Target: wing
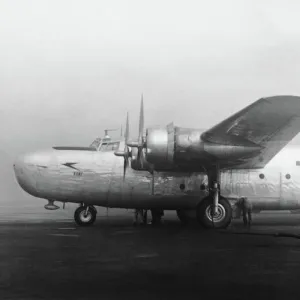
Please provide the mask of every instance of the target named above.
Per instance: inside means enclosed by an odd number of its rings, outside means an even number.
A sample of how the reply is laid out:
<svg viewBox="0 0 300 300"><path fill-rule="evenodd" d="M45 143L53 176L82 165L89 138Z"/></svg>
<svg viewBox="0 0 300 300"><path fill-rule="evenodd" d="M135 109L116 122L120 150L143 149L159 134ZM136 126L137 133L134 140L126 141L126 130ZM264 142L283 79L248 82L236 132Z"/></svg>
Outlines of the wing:
<svg viewBox="0 0 300 300"><path fill-rule="evenodd" d="M273 96L275 97L262 98L223 121L205 132L201 136L201 140L214 144L236 146L257 146L261 148L259 152L255 157L242 159L233 163L240 168L262 168L289 142L300 132L300 97L292 96ZM229 168L234 165L228 165Z"/></svg>

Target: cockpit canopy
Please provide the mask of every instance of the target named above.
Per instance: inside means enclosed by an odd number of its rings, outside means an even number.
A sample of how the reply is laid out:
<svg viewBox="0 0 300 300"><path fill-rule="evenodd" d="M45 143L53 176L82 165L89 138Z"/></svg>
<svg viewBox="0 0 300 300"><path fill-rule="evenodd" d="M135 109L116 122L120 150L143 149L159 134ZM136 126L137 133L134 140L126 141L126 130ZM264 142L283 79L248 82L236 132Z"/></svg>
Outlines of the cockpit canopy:
<svg viewBox="0 0 300 300"><path fill-rule="evenodd" d="M100 147L98 151L103 152L107 152L114 151L118 150L120 142L119 141L117 142L103 142Z"/></svg>
<svg viewBox="0 0 300 300"><path fill-rule="evenodd" d="M107 136L103 138L96 138L92 143L90 146L90 148L94 148L96 151L105 152L115 151L118 150L120 142L121 141L114 141L108 136Z"/></svg>

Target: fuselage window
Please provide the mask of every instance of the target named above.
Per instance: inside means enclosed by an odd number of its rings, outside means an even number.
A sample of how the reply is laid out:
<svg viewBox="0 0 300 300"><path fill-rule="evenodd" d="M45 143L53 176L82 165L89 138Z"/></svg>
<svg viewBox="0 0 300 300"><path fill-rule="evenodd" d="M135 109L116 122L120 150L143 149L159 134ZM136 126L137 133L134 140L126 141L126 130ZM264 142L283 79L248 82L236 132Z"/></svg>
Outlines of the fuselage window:
<svg viewBox="0 0 300 300"><path fill-rule="evenodd" d="M286 174L285 178L286 176L286 179L290 179L291 177L291 175L290 174Z"/></svg>
<svg viewBox="0 0 300 300"><path fill-rule="evenodd" d="M100 148L99 151L104 152L108 152L117 150L119 146L119 142L114 142L112 143L103 143Z"/></svg>
<svg viewBox="0 0 300 300"><path fill-rule="evenodd" d="M259 178L262 179L266 178L265 177L264 174L260 173L262 174L259 174Z"/></svg>
<svg viewBox="0 0 300 300"><path fill-rule="evenodd" d="M300 161L296 161L296 166L300 166Z"/></svg>

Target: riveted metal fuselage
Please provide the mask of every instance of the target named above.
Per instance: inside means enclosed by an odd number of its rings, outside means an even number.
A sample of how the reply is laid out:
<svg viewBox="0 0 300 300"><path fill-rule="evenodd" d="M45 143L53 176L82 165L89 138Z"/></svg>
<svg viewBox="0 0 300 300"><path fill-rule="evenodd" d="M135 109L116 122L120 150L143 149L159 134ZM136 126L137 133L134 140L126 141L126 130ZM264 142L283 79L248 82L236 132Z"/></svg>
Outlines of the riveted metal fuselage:
<svg viewBox="0 0 300 300"><path fill-rule="evenodd" d="M123 180L123 158L115 156L113 152L107 152L76 150L52 150L41 151L23 156L15 163L15 173L21 187L27 192L36 197L60 201L77 203L82 202L105 207L132 208L153 208L158 207L166 209L193 208L207 195L206 191L201 189L201 185L207 183L207 176L203 173L196 173L160 172L154 173L154 178L148 171L136 171L130 168L127 169L125 180ZM275 157L274 163L261 170L224 170L221 175L221 191L222 195L232 200L236 199L240 196L248 196L256 209L300 209L300 167L296 163L298 156L300 162L300 147L294 147L290 149L285 149Z"/></svg>

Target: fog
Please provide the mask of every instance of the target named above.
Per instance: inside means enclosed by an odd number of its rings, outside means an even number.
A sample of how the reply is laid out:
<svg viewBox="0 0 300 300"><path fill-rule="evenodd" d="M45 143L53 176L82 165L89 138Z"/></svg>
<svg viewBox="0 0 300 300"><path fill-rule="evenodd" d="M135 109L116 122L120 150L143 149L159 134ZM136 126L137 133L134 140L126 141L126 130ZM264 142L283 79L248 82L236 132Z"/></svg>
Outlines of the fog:
<svg viewBox="0 0 300 300"><path fill-rule="evenodd" d="M0 0L0 88L1 174L3 190L9 187L8 194L15 195L18 188L13 179L11 165L16 155L31 150L59 145L77 145L88 146L96 136L102 135L105 128L118 127L125 122L126 111L130 114L131 132L133 136L137 133L140 93L144 93L146 126L168 124L171 120L178 126L208 128L240 109L261 97L282 94L300 95L300 21L298 16L300 1L243 1L239 0L185 1L131 1L112 0L106 1L46 0Z"/></svg>

